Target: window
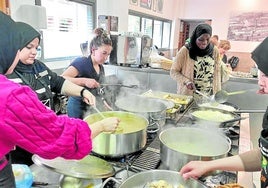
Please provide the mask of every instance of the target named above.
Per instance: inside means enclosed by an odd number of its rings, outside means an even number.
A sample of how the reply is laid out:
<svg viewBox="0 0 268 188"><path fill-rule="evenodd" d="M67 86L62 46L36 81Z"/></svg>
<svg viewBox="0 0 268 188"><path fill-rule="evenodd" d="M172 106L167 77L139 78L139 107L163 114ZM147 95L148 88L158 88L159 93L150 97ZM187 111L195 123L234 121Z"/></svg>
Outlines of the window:
<svg viewBox="0 0 268 188"><path fill-rule="evenodd" d="M162 37L163 35L162 42L162 48L168 48L169 46L170 36L171 28L171 24L167 22L163 22L163 33Z"/></svg>
<svg viewBox="0 0 268 188"><path fill-rule="evenodd" d="M47 20L47 29L42 30L43 37L42 44L43 42L42 50L42 60L47 61L65 58L70 59L82 55L80 44L86 42L89 38L90 34L94 28L93 6L64 0L42 0L41 4L46 8Z"/></svg>
<svg viewBox="0 0 268 188"><path fill-rule="evenodd" d="M140 21L140 17L132 15L129 15L129 23L130 23L132 24L128 24L128 31L135 32L140 32L140 24L141 26Z"/></svg>
<svg viewBox="0 0 268 188"><path fill-rule="evenodd" d="M153 38L153 44L160 48L164 49L168 49L170 44L171 30L171 21L169 20L164 20L160 18L152 17L135 12L130 11L128 18L128 31L131 32L140 32Z"/></svg>
<svg viewBox="0 0 268 188"><path fill-rule="evenodd" d="M155 20L154 22L154 26L153 41L154 45L158 46L160 47L162 43L162 39L161 41L162 35L162 29L163 31L162 26L163 25L161 21L159 21Z"/></svg>
<svg viewBox="0 0 268 188"><path fill-rule="evenodd" d="M150 36L152 39L152 26L153 20L151 19L146 18L142 18L142 23L141 32L145 34L146 35Z"/></svg>

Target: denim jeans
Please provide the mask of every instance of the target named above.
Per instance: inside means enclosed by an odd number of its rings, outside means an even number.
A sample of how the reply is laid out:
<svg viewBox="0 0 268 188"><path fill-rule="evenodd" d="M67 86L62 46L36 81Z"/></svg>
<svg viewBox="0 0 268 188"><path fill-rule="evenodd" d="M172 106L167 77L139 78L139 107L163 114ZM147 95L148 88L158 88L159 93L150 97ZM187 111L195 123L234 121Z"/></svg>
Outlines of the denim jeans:
<svg viewBox="0 0 268 188"><path fill-rule="evenodd" d="M83 118L83 114L85 110L85 102L84 104L81 98L82 97L69 97L67 105L67 113L69 117L79 118L81 119Z"/></svg>

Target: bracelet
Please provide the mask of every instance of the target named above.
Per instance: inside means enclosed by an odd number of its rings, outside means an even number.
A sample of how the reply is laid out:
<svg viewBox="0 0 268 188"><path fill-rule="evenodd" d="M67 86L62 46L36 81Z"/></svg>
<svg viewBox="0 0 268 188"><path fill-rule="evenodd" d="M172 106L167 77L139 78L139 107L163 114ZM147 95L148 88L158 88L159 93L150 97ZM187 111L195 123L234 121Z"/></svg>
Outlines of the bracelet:
<svg viewBox="0 0 268 188"><path fill-rule="evenodd" d="M80 91L80 96L83 97L85 96L83 94L85 90L86 90L88 89L84 88Z"/></svg>

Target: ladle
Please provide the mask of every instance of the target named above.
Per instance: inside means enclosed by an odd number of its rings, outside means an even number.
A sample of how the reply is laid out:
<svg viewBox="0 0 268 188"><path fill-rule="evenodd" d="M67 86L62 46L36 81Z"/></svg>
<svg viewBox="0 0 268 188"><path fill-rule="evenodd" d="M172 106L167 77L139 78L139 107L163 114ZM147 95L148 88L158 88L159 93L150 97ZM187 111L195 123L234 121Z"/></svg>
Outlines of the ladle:
<svg viewBox="0 0 268 188"><path fill-rule="evenodd" d="M102 86L117 86L121 87L134 88L138 88L138 85L130 85L116 84L99 84Z"/></svg>
<svg viewBox="0 0 268 188"><path fill-rule="evenodd" d="M92 106L92 107L102 118L103 119L107 118L103 115L104 114L100 112L96 106ZM123 128L119 126L118 126L114 132L115 133L122 133L123 132Z"/></svg>
<svg viewBox="0 0 268 188"><path fill-rule="evenodd" d="M231 95L242 94L246 92L248 90L244 90L232 92L228 93L228 92L224 90L219 90L221 91L216 92L214 96L213 97L213 98L216 102L221 103L227 102L229 96Z"/></svg>
<svg viewBox="0 0 268 188"><path fill-rule="evenodd" d="M209 100L210 100L212 99L203 93L195 89L195 91L198 95L199 94Z"/></svg>
<svg viewBox="0 0 268 188"><path fill-rule="evenodd" d="M107 118L100 112L96 106L92 106L92 107L102 118L103 119Z"/></svg>

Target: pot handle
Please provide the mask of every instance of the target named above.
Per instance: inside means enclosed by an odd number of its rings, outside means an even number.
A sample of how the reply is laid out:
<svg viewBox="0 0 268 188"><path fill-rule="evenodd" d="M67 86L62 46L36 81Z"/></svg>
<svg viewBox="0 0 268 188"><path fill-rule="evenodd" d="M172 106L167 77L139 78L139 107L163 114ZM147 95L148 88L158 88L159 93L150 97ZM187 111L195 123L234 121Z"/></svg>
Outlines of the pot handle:
<svg viewBox="0 0 268 188"><path fill-rule="evenodd" d="M156 118L151 115L150 114L150 118L154 121L165 120L166 118L167 117L162 117Z"/></svg>
<svg viewBox="0 0 268 188"><path fill-rule="evenodd" d="M120 185L122 182L117 179L113 177L110 177L108 178L104 181L103 182L100 188L104 188L104 187L109 181L113 181L118 184Z"/></svg>
<svg viewBox="0 0 268 188"><path fill-rule="evenodd" d="M230 138L228 136L227 138L228 143L229 141L230 147L232 144L232 142Z"/></svg>
<svg viewBox="0 0 268 188"><path fill-rule="evenodd" d="M227 124L230 123L237 121L243 120L248 118L250 117L243 117L239 116L233 119L222 122L221 121L221 126L224 127L228 127Z"/></svg>
<svg viewBox="0 0 268 188"><path fill-rule="evenodd" d="M156 123L157 127L155 130L148 130L147 128L147 133L155 133L159 131L160 130L160 126L158 122L154 122L155 125Z"/></svg>

